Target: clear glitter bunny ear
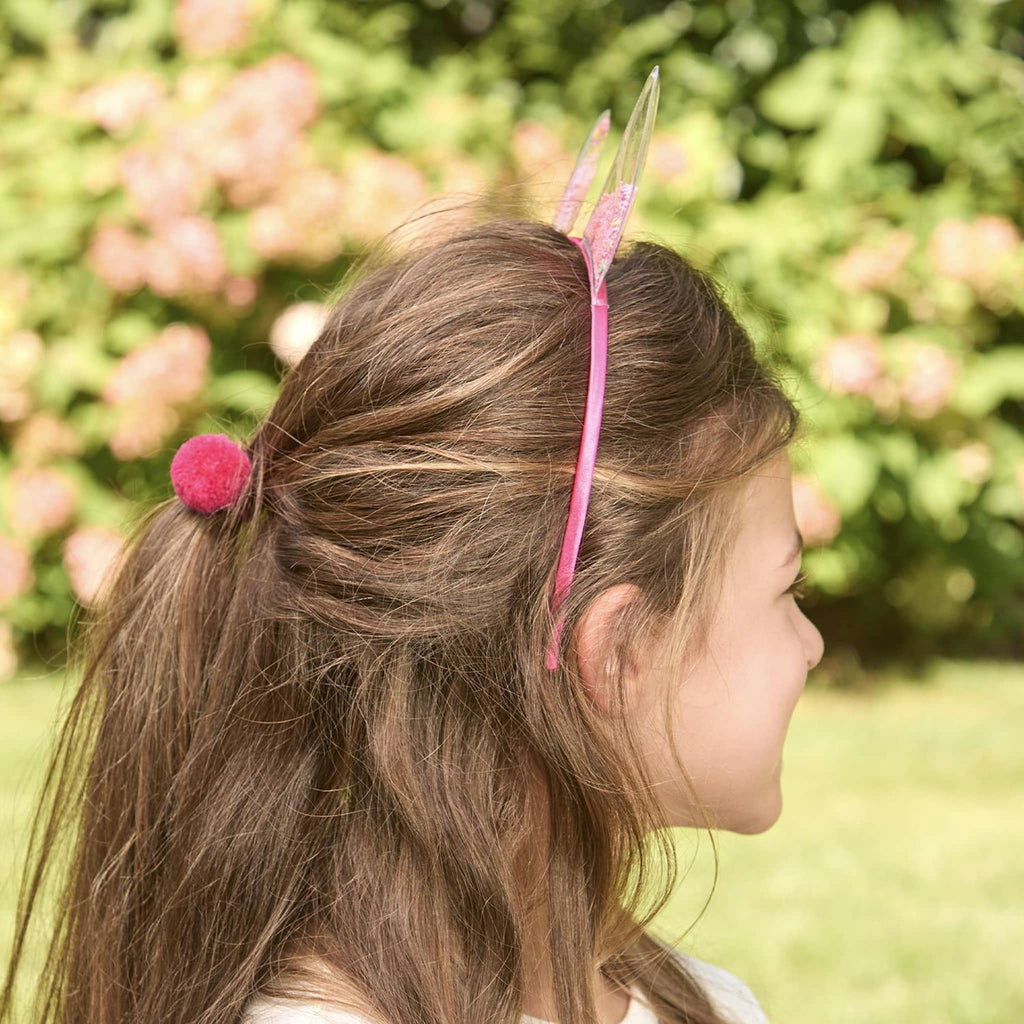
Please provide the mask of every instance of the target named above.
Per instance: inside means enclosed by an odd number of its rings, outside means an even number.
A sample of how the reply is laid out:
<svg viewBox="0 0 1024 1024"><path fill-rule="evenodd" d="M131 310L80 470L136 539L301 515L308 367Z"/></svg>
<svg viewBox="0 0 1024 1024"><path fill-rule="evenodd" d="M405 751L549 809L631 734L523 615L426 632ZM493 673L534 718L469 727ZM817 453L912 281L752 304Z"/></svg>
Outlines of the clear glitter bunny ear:
<svg viewBox="0 0 1024 1024"><path fill-rule="evenodd" d="M648 78L633 109L600 196L582 235L582 240L590 256L593 269L591 282L592 298L596 296L617 249L637 193L637 184L645 163L656 114L660 89L659 66L655 66Z"/></svg>
<svg viewBox="0 0 1024 1024"><path fill-rule="evenodd" d="M558 206L553 225L559 231L568 234L573 226L582 203L591 185L596 173L601 149L610 127L610 110L605 110L599 115L580 149L578 157Z"/></svg>

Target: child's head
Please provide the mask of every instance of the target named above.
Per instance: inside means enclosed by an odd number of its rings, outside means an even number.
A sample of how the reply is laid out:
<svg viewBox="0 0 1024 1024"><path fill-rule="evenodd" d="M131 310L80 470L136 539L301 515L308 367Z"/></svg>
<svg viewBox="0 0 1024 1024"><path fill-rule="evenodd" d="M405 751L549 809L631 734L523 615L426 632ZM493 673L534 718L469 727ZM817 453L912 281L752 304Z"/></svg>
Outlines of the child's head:
<svg viewBox="0 0 1024 1024"><path fill-rule="evenodd" d="M585 269L579 253L557 230L512 219L457 234L439 246L427 244L350 290L291 379L253 447L268 517L291 564L281 591L291 607L312 592L328 598L332 657L346 649L375 657L400 649L422 658L448 696L472 699L489 722L534 747L546 743L554 720L578 706L565 700L552 718L552 683L532 671L536 644L550 634L551 544L557 555L578 448L590 361ZM684 765L701 776L698 809L679 792L679 768L662 763L657 791L671 824L699 824L705 808L718 826L746 832L767 829L779 814L778 764L788 719L810 668L821 657L821 639L788 592L798 567L787 442L795 426L794 410L766 374L711 282L663 247L641 244L615 262L608 279L611 315L608 373L595 479L568 611L569 676L553 688L563 698L576 680L604 712L613 707L615 683L642 697L645 717L671 706ZM651 721L644 734L665 740L664 724ZM623 726L614 716L610 744L617 745ZM636 672L606 673L608 661ZM571 629L584 612L592 629Z"/></svg>
<svg viewBox="0 0 1024 1024"><path fill-rule="evenodd" d="M710 812L716 826L745 834L764 831L777 821L781 808L781 756L789 721L810 670L823 654L822 636L797 605L794 583L799 570L802 541L794 519L789 454L785 450L737 486L737 521L722 579L719 605L705 638L706 651L697 658L681 659L653 644L632 668L628 686L646 738L645 757L668 825L698 825L702 821L667 747L670 735L661 716L668 705L676 742L701 804ZM580 670L585 686L594 694L606 685L599 639L624 602L635 596L634 584L608 587L587 609L580 628Z"/></svg>
<svg viewBox="0 0 1024 1024"><path fill-rule="evenodd" d="M589 368L590 291L582 252L556 229L511 218L464 229L372 268L344 294L251 441L252 485L235 508L202 517L172 498L141 522L85 649L83 680L62 745L96 721L95 747L81 769L91 809L72 871L82 928L60 958L71 984L150 1020L184 1021L283 975L291 957L315 956L352 978L393 1021L492 1020L516 1008L535 888L522 866L540 864L552 915L551 948L574 1001L597 957L619 978L646 977L669 1013L701 1000L650 961L660 948L644 929L666 900L626 888L632 870L647 878L645 836L666 825L706 823L748 832L768 827L778 814L772 770L808 667L820 657L820 638L786 594L797 564L780 567L794 533L786 451L799 419L709 279L665 247L641 242L616 258L608 274L609 330L607 383L595 475L555 673L545 669L554 575L576 463Z"/></svg>

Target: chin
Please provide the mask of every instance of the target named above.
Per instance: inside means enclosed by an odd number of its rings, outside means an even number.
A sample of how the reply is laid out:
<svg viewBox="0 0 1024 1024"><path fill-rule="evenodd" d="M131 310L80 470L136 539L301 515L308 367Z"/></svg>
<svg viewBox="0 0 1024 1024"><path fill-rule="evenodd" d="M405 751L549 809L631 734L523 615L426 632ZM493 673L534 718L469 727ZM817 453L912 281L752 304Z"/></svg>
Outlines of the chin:
<svg viewBox="0 0 1024 1024"><path fill-rule="evenodd" d="M729 830L740 834L749 835L760 834L767 831L776 824L781 815L782 807L781 789L776 785L772 793L746 816L742 820L731 826Z"/></svg>

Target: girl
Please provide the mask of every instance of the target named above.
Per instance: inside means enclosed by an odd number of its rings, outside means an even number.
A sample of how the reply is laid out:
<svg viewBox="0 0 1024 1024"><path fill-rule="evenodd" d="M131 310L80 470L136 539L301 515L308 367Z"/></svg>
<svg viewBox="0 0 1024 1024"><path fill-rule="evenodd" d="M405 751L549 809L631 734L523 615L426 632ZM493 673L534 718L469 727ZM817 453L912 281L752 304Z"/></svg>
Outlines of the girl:
<svg viewBox="0 0 1024 1024"><path fill-rule="evenodd" d="M363 1024L499 1024L551 1019L570 1024L747 1024L767 1020L749 989L728 973L677 951L647 930L670 896L678 870L667 829L694 825L749 834L767 830L779 817L781 752L790 715L823 644L792 595L799 560L787 459L799 414L765 369L712 282L668 248L642 241L614 259L607 274L609 358L598 459L573 583L564 601L556 670L544 663L554 627L551 592L581 440L580 410L589 384L590 293L583 251L553 226L506 217L417 243L349 287L247 447L249 477L228 505L203 516L175 497L150 511L136 529L81 651L81 677L46 781L56 800L41 832L36 872L27 873L0 1019L11 1020L13 982L37 889L67 822L74 840L32 1021L68 1024L292 1024L312 1020Z"/></svg>

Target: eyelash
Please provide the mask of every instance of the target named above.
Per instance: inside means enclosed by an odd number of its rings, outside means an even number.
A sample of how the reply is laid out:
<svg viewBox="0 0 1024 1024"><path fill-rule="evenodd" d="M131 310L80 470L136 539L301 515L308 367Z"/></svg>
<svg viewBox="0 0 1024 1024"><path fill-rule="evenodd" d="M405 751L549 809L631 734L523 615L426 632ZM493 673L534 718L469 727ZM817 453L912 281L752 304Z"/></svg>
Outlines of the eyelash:
<svg viewBox="0 0 1024 1024"><path fill-rule="evenodd" d="M797 600L807 597L807 588L802 585L807 578L805 574L801 574L788 589L786 593L791 593Z"/></svg>

